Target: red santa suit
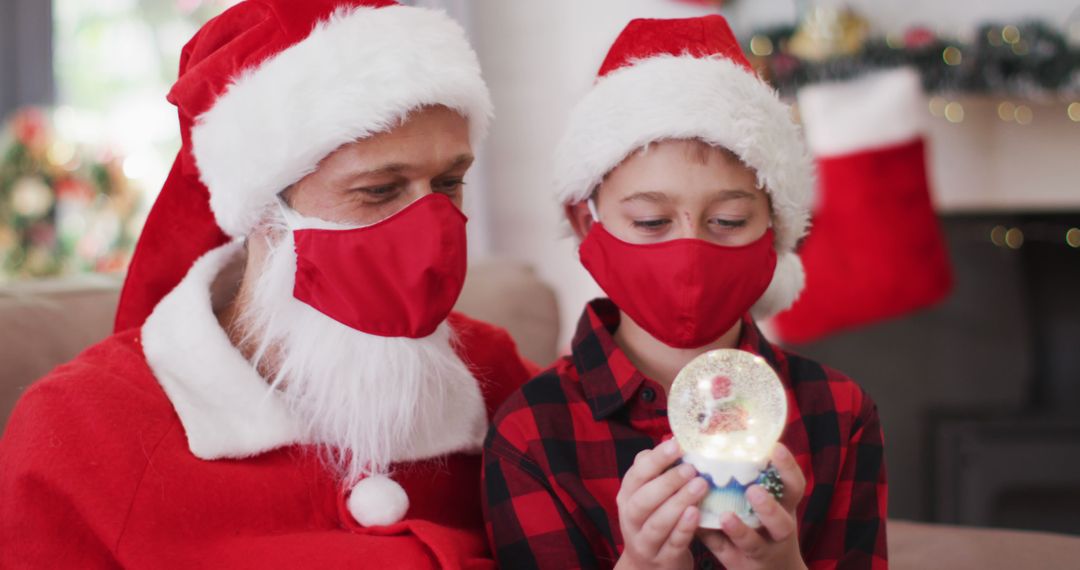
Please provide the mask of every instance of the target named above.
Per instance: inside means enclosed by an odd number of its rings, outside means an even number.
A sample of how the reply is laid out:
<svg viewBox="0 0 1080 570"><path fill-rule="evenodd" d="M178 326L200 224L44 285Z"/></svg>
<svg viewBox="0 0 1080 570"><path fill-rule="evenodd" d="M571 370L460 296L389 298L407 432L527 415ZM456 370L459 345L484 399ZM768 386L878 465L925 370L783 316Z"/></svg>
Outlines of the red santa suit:
<svg viewBox="0 0 1080 570"><path fill-rule="evenodd" d="M532 374L505 331L454 313L446 320L456 336L455 351L476 380L447 389L445 398L423 412L443 419L384 474L347 486L323 458L286 401L232 343L216 317L216 285L243 253L243 239L257 225L260 210L342 144L382 131L422 105L443 104L467 116L475 140L485 131L491 104L474 55L459 27L442 14L383 0L267 0L242 2L206 25L184 49L179 80L169 96L179 109L183 147L145 226L121 299L116 333L30 387L17 405L0 443L0 568L491 568L481 517L479 455L489 416L502 399Z"/></svg>
<svg viewBox="0 0 1080 570"><path fill-rule="evenodd" d="M281 401L229 340L213 315L209 283L240 247L231 243L203 257L179 286L161 302L144 327L115 334L29 388L17 406L0 445L0 568L459 568L491 566L481 520L479 453L488 417L507 394L531 375L503 330L454 313L449 320L459 339L461 356L477 376L477 391L447 400L443 409L425 412L474 418L476 428L445 434L446 452L395 465L392 478L408 495L408 512L399 523L364 528L348 508L352 494L320 460ZM363 480L356 486L392 503L396 485L376 477Z"/></svg>

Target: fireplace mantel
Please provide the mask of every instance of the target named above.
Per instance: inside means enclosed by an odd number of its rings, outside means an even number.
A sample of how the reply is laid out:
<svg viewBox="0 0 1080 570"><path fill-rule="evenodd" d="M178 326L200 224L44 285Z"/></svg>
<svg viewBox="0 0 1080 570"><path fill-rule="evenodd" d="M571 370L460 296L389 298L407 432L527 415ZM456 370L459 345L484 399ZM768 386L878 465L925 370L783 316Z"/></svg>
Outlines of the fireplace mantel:
<svg viewBox="0 0 1080 570"><path fill-rule="evenodd" d="M951 97L946 95L941 98L949 102L959 102L963 109L963 121L951 123L944 117L929 117L930 166L935 202L941 213L995 212L1080 211L1080 123L1070 119L1068 112L1070 101L1048 101L1040 102L966 95ZM1014 119L1006 121L999 117L999 105L1004 102L1026 106L1031 110L1030 124L1021 124Z"/></svg>

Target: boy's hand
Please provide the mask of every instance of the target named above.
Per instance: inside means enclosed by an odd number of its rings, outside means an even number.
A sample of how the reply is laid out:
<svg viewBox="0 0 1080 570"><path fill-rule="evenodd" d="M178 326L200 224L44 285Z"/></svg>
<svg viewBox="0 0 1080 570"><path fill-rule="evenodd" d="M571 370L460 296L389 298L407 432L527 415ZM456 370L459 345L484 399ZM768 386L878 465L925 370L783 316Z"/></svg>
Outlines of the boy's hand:
<svg viewBox="0 0 1080 570"><path fill-rule="evenodd" d="M624 543L624 550L615 569L674 569L691 568L693 561L689 548L698 526L699 516L697 505L705 495L708 485L691 465L685 464L668 469L682 454L675 440L669 440L652 449L640 452L624 478L616 498L620 527Z"/></svg>
<svg viewBox="0 0 1080 570"><path fill-rule="evenodd" d="M770 459L779 473L784 486L782 499L778 501L760 485L754 485L747 490L747 496L763 527L757 530L748 527L734 514L727 515L722 522L723 531L701 529L698 534L702 541L729 570L758 569L805 569L798 543L796 508L804 493L806 484L805 478L794 457L785 446L778 443Z"/></svg>

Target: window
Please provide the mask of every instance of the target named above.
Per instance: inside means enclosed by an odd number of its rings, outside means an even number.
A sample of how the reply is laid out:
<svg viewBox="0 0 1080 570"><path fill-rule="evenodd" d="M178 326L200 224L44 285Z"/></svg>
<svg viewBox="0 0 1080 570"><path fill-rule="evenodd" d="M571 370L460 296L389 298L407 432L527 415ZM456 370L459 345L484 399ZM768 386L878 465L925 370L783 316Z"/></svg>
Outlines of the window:
<svg viewBox="0 0 1080 570"><path fill-rule="evenodd" d="M124 270L145 214L160 188L180 145L175 109L164 99L176 76L182 47L203 23L237 1L225 0L54 0L52 7L54 108L22 108L9 117L0 144L0 279L54 276L87 271L114 272ZM14 52L16 65L4 73L14 75L14 85L40 84L41 49L31 43L49 30L21 30L11 35L16 45L2 47ZM28 11L20 5L13 8L31 26L48 27L47 9ZM31 97L4 97L8 99L48 101L47 93Z"/></svg>

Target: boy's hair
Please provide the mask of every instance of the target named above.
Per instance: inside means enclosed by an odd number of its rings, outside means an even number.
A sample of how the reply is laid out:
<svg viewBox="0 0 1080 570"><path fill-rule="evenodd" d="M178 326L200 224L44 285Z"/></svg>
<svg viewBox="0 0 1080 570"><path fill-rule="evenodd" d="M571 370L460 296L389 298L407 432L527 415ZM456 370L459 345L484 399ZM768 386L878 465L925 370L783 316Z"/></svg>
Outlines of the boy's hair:
<svg viewBox="0 0 1080 570"><path fill-rule="evenodd" d="M745 163L732 151L725 147L712 145L701 139L687 139L691 144L688 150L688 155L701 164L707 164L711 155L718 154L722 156L726 161L736 161L745 165Z"/></svg>
<svg viewBox="0 0 1080 570"><path fill-rule="evenodd" d="M693 138L689 139L665 139L671 141L686 141L691 143L687 150L687 156L700 164L707 164L711 155L719 154L727 161L736 161L753 170L753 168L748 165L733 151L725 147L711 144L701 138ZM636 154L648 152L655 145L662 141L655 141L647 144L631 154L627 158ZM603 176L600 184L595 187L590 195L590 199L596 199L599 188L607 179L614 169Z"/></svg>

